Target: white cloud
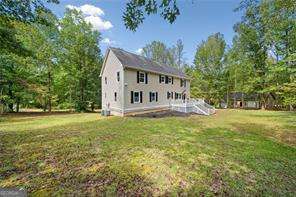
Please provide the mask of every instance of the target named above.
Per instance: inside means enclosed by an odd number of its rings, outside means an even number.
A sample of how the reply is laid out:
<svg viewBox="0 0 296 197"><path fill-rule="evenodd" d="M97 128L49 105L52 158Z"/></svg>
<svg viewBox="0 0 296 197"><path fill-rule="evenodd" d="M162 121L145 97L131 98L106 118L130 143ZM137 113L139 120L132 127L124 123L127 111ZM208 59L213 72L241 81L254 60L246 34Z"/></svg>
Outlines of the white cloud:
<svg viewBox="0 0 296 197"><path fill-rule="evenodd" d="M100 16L104 15L104 11L100 8L92 5L86 4L79 7L71 5L69 5L65 6L69 9L75 9L82 12L85 17L85 21L91 24L95 30L107 30L113 27L112 23L110 21L104 20L100 17Z"/></svg>
<svg viewBox="0 0 296 197"><path fill-rule="evenodd" d="M137 55L138 54L142 54L143 50L144 49L140 48L136 50Z"/></svg>
<svg viewBox="0 0 296 197"><path fill-rule="evenodd" d="M108 38L104 38L102 41L102 43L108 45L115 44L116 42L112 40L111 40Z"/></svg>
<svg viewBox="0 0 296 197"><path fill-rule="evenodd" d="M86 22L90 23L93 27L94 29L99 30L107 30L113 27L112 23L109 21L105 21L98 16L86 16L85 19Z"/></svg>
<svg viewBox="0 0 296 197"><path fill-rule="evenodd" d="M93 6L93 5L86 4L80 7L82 12L86 14L96 16L100 16L104 15L104 11L101 8Z"/></svg>
<svg viewBox="0 0 296 197"><path fill-rule="evenodd" d="M75 9L82 12L83 14L87 15L100 16L104 15L104 11L101 8L97 7L94 6L89 4L84 4L86 5L83 5L79 7L71 5L67 5L66 7L70 9Z"/></svg>

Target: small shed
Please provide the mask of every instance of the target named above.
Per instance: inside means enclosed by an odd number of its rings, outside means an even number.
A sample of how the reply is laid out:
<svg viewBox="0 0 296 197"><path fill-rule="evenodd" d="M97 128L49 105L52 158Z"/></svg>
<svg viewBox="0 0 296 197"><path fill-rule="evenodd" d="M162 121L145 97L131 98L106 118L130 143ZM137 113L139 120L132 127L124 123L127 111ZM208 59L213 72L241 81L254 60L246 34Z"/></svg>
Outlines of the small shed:
<svg viewBox="0 0 296 197"><path fill-rule="evenodd" d="M229 104L234 108L252 109L259 109L260 107L259 99L259 95L257 94L248 94L240 92L233 92L235 93L230 93L229 98Z"/></svg>

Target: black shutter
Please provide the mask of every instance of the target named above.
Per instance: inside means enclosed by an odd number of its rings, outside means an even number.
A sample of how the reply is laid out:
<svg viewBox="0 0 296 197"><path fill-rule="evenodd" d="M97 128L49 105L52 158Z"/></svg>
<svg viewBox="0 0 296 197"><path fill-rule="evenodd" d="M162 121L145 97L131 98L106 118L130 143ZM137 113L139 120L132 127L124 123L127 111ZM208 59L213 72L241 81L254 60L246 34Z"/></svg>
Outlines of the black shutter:
<svg viewBox="0 0 296 197"><path fill-rule="evenodd" d="M174 84L174 77L172 77L172 84Z"/></svg>
<svg viewBox="0 0 296 197"><path fill-rule="evenodd" d="M168 76L165 76L165 83L168 84Z"/></svg>
<svg viewBox="0 0 296 197"><path fill-rule="evenodd" d="M171 93L171 97L173 100L174 96L173 92L171 92Z"/></svg>
<svg viewBox="0 0 296 197"><path fill-rule="evenodd" d="M184 78L184 87L186 87L186 80Z"/></svg>
<svg viewBox="0 0 296 197"><path fill-rule="evenodd" d="M161 83L161 75L159 75L159 83Z"/></svg>
<svg viewBox="0 0 296 197"><path fill-rule="evenodd" d="M167 93L167 99L171 98L170 97L170 93L168 91Z"/></svg>
<svg viewBox="0 0 296 197"><path fill-rule="evenodd" d="M139 83L139 71L137 71L137 83Z"/></svg>
<svg viewBox="0 0 296 197"><path fill-rule="evenodd" d="M145 83L148 84L148 73L145 73Z"/></svg>
<svg viewBox="0 0 296 197"><path fill-rule="evenodd" d="M140 103L142 103L142 91L140 91Z"/></svg>
<svg viewBox="0 0 296 197"><path fill-rule="evenodd" d="M151 102L152 101L151 96L151 92L149 92L149 101Z"/></svg>
<svg viewBox="0 0 296 197"><path fill-rule="evenodd" d="M156 99L156 103L158 100L158 92L154 93L157 95L155 95Z"/></svg>
<svg viewBox="0 0 296 197"><path fill-rule="evenodd" d="M134 96L133 91L131 91L131 103L134 103L133 96Z"/></svg>

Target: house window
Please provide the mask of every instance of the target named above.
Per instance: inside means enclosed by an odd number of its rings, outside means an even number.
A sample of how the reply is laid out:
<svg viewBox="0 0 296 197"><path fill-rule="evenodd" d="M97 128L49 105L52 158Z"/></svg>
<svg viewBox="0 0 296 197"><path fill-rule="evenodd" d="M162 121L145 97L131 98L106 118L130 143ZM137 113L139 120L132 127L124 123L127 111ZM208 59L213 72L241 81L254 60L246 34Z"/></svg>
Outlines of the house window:
<svg viewBox="0 0 296 197"><path fill-rule="evenodd" d="M133 102L135 103L139 103L140 101L140 93L138 92L134 92L134 98L133 96L134 100Z"/></svg>
<svg viewBox="0 0 296 197"><path fill-rule="evenodd" d="M150 102L156 101L157 103L158 99L158 93L156 92L150 92L149 95L150 99L149 97Z"/></svg>
<svg viewBox="0 0 296 197"><path fill-rule="evenodd" d="M186 80L184 79L180 79L180 86L182 87L186 87Z"/></svg>
<svg viewBox="0 0 296 197"><path fill-rule="evenodd" d="M142 103L143 93L142 91L137 92L131 91L131 103Z"/></svg>
<svg viewBox="0 0 296 197"><path fill-rule="evenodd" d="M167 99L173 99L174 97L174 93L172 92L167 92ZM177 94L176 92L175 94ZM176 96L175 97L176 99Z"/></svg>
<svg viewBox="0 0 296 197"><path fill-rule="evenodd" d="M165 76L161 75L160 76L160 83L165 83Z"/></svg>
<svg viewBox="0 0 296 197"><path fill-rule="evenodd" d="M120 72L117 72L117 80L119 83L120 79Z"/></svg>
<svg viewBox="0 0 296 197"><path fill-rule="evenodd" d="M140 83L144 83L145 81L145 73L143 72L139 72L139 81Z"/></svg>
<svg viewBox="0 0 296 197"><path fill-rule="evenodd" d="M117 92L114 92L114 101L117 101Z"/></svg>
<svg viewBox="0 0 296 197"><path fill-rule="evenodd" d="M168 84L172 83L172 77L168 77Z"/></svg>
<svg viewBox="0 0 296 197"><path fill-rule="evenodd" d="M105 84L107 84L107 77L105 77Z"/></svg>

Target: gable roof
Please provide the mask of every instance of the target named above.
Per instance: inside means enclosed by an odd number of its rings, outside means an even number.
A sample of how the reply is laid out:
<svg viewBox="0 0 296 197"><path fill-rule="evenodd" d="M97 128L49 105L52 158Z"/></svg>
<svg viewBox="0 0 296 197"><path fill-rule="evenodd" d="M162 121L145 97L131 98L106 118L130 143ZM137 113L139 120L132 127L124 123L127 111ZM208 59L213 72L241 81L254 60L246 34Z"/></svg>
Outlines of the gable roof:
<svg viewBox="0 0 296 197"><path fill-rule="evenodd" d="M171 66L164 65L157 62L151 60L145 57L131 53L119 48L115 48L111 47L107 50L111 50L122 64L124 68L128 68L146 71L155 73L162 74L179 77L181 78L185 78L189 79L186 75L185 73L178 69ZM108 56L108 51L107 54Z"/></svg>

